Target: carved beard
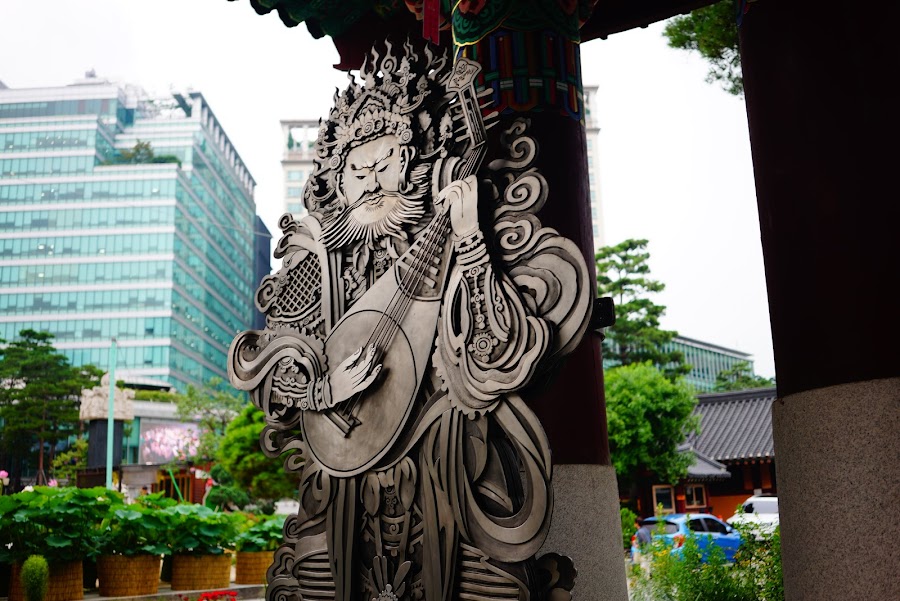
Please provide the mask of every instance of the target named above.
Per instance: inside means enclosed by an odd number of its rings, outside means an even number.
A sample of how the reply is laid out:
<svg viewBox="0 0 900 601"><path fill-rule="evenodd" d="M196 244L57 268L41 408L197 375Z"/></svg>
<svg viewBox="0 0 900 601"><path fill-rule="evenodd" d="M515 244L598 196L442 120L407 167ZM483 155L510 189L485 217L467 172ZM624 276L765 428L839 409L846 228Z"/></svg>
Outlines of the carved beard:
<svg viewBox="0 0 900 601"><path fill-rule="evenodd" d="M392 237L403 241L407 241L406 227L418 223L425 214L425 199L429 186L430 164L421 164L412 169L408 185L409 191L393 192L379 192L373 195L365 195L361 201L361 207L371 197L392 198L396 201L390 212L381 219L372 223L361 223L354 216L348 206L327 225L321 239L328 250L334 250L362 240L369 248L375 248L384 238Z"/></svg>

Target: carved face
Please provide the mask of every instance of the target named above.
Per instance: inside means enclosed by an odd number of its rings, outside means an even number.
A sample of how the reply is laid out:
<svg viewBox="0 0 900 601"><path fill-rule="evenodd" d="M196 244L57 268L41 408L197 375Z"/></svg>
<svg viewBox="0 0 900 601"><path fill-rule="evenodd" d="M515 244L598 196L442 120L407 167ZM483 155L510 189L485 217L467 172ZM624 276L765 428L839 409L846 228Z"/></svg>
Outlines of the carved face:
<svg viewBox="0 0 900 601"><path fill-rule="evenodd" d="M414 151L401 145L396 135L387 134L366 142L348 151L341 174L341 190L347 210L341 212L335 220L327 225L323 234L323 241L328 249L334 249L362 239L371 247L386 238L406 239L405 228L418 222L425 213L425 197L429 189L430 179L430 164L419 164L409 168Z"/></svg>
<svg viewBox="0 0 900 601"><path fill-rule="evenodd" d="M342 180L343 184L343 192L348 203L352 217L361 224L366 225L379 222L391 213L398 201L400 189L404 173L404 161L400 143L395 135L384 135L351 149L346 157Z"/></svg>

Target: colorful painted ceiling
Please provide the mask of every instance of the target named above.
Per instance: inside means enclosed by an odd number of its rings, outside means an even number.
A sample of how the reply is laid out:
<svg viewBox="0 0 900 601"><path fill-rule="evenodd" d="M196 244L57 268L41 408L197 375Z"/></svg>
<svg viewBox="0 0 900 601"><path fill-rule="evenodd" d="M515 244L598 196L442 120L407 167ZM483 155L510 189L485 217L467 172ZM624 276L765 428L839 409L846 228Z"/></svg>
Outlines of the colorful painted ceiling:
<svg viewBox="0 0 900 601"><path fill-rule="evenodd" d="M474 43L499 27L520 31L553 30L564 35L573 41L585 41L654 22L710 4L712 0L248 0L259 15L275 11L289 28L304 23L315 38L327 36L337 39L347 35L378 34L388 31L424 29L427 38L429 29L449 30L452 23L456 44L463 45Z"/></svg>

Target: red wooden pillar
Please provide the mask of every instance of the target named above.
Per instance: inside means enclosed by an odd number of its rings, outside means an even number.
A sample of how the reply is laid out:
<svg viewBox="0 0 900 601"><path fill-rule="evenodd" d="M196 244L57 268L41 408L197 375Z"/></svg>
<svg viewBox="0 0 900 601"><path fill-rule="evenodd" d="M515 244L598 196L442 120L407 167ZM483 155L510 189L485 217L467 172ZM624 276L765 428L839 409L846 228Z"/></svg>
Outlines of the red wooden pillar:
<svg viewBox="0 0 900 601"><path fill-rule="evenodd" d="M530 121L530 133L539 144L536 168L547 180L550 196L538 216L544 226L553 228L578 246L590 271L589 285L595 289L594 246L592 235L583 92L581 74L578 14L574 4L545 2L544 8L555 12L555 19L544 14L527 16L513 10L499 26L482 27L483 34L472 35L471 22L454 13L453 26L463 25L454 35L458 55L480 62L479 85L493 90L493 109L500 111L500 124L492 130L492 144L499 144L499 134L516 119L524 117ZM522 393L526 401L536 413L548 436L553 461L554 511L550 534L542 552L556 552L573 557L579 575L574 593L584 599L627 599L622 549L617 484L609 456L599 336L588 331L579 347L565 359L554 378Z"/></svg>
<svg viewBox="0 0 900 601"><path fill-rule="evenodd" d="M898 427L900 423L900 328L896 284L900 268L900 205L895 178L900 130L892 79L897 70L896 27L900 13L896 3L838 3L761 0L751 5L741 27L741 51L771 316L779 398L773 411L783 544L785 590L787 599L838 599L888 598L896 594L896 541L900 535L897 520L875 518L893 513L900 490Z"/></svg>

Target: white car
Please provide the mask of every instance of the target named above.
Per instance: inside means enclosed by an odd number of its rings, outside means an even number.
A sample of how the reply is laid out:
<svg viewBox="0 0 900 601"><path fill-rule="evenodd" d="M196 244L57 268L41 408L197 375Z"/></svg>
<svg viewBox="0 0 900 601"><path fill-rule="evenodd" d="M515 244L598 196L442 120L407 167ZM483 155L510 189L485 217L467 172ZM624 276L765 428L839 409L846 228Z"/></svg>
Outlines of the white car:
<svg viewBox="0 0 900 601"><path fill-rule="evenodd" d="M742 511L739 511L727 520L728 524L733 525L746 524L757 527L762 530L773 530L779 523L778 498L775 496L767 496L753 495L746 500L741 505Z"/></svg>

